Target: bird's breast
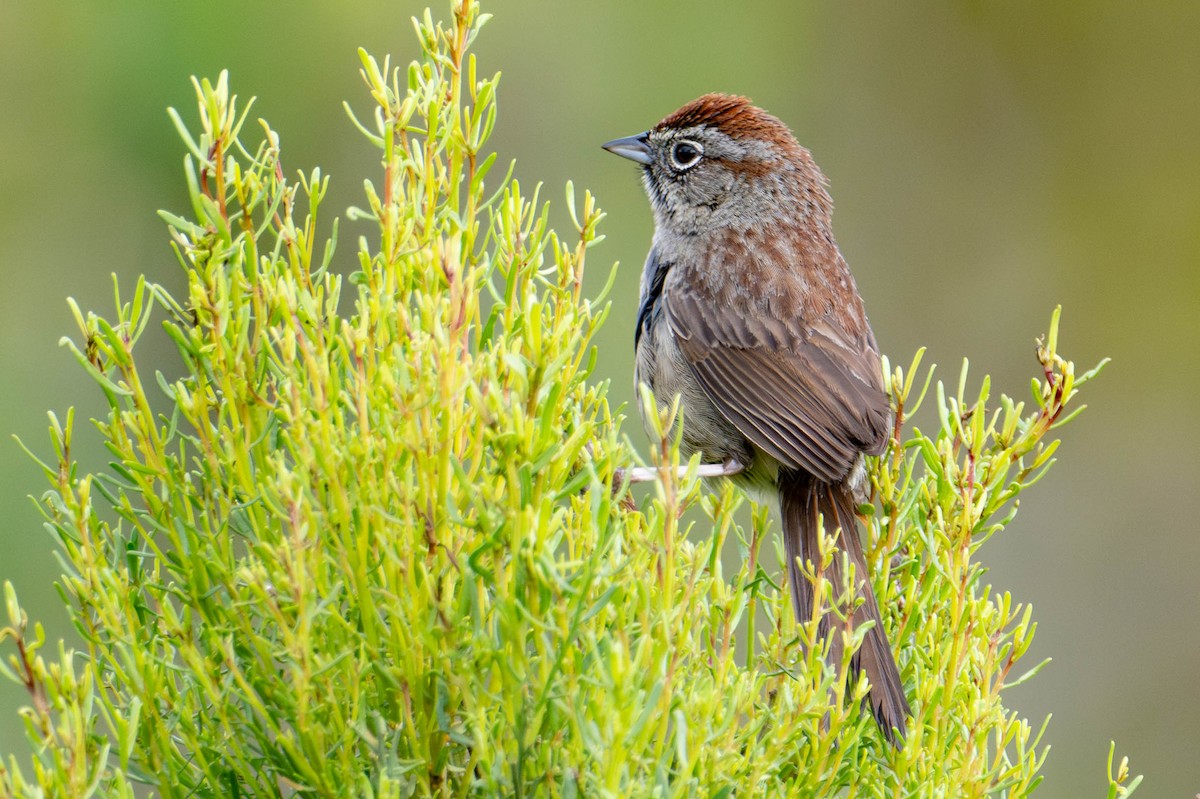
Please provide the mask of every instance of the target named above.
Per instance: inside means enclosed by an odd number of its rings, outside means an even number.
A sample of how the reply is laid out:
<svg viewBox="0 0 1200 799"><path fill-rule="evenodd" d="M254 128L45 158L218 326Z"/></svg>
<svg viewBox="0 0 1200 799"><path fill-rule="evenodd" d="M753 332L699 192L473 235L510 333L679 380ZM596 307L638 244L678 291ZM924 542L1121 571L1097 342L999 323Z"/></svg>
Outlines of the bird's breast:
<svg viewBox="0 0 1200 799"><path fill-rule="evenodd" d="M720 413L695 376L664 316L661 312L639 337L636 351L635 386L645 384L653 391L657 413L665 413L677 395L680 399L683 429L680 447L682 454L686 459L699 452L704 463L722 463L732 459L747 466L755 460L755 450L736 427ZM654 439L654 425L649 423L638 392L638 407L647 435Z"/></svg>

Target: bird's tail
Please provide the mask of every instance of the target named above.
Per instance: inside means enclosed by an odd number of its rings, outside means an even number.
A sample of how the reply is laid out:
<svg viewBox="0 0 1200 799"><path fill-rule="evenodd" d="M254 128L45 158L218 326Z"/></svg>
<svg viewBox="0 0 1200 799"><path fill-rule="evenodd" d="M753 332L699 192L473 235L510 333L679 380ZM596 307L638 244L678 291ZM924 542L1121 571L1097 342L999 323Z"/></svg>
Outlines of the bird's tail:
<svg viewBox="0 0 1200 799"><path fill-rule="evenodd" d="M847 486L822 482L809 476L783 473L779 481L782 524L793 607L798 621L805 623L812 619L814 595L813 584L801 570L799 563L820 561L818 545L821 528L818 522L819 513L827 530L841 530L837 535L838 551L823 572L833 587L834 598L844 595L843 550L854 565L854 579L857 584L857 596L863 600L850 618L851 629L867 621L875 622L850 662L853 675L865 672L870 682L870 691L866 700L876 721L890 742L898 746L906 733L906 721L911 712L905 696L896 663L880 618L878 606L871 586L861 543L858 536L853 499ZM840 633L829 636L830 627L840 623L838 614L822 613L819 628L822 638L831 637L831 661L840 664L844 639Z"/></svg>

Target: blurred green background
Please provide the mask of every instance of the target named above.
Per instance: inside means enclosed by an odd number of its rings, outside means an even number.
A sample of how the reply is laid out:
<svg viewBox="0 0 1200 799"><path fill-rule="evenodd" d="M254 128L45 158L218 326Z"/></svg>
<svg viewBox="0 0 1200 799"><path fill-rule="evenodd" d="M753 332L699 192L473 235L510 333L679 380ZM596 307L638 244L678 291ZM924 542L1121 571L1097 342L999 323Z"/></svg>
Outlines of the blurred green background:
<svg viewBox="0 0 1200 799"><path fill-rule="evenodd" d="M629 399L636 286L652 223L632 166L600 151L599 142L639 131L701 92L721 90L747 94L789 123L832 180L836 229L885 352L905 364L919 345L953 378L963 355L1000 390L1025 398L1034 369L1033 344L1057 302L1065 304L1062 351L1084 368L1109 355L1115 362L1086 395L1091 409L1067 430L1058 468L1026 498L1015 526L982 550L993 585L1033 604L1041 626L1030 660L1055 659L1034 681L1011 691L1007 702L1036 725L1052 712L1045 797L1100 796L1108 741L1130 756L1148 797L1191 796L1200 790L1200 538L1197 533L1200 238L1200 3L935 2L874 5L802 2L583 3L507 0L484 7L498 15L476 43L482 72L503 71L495 146L525 184L544 182L560 230L566 227L560 201L566 179L593 190L608 211L606 243L591 255L593 289L614 260L623 264L599 367L620 400ZM84 417L100 412L99 393L56 342L73 328L64 297L108 314L113 271L130 287L138 272L178 290L183 282L155 209L186 210L181 145L164 111L169 104L195 119L189 75L231 70L234 89L281 133L286 165L333 174L329 217L360 201L362 179L377 176L378 157L347 122L341 100L366 110L355 47L407 63L416 53L408 17L423 6L405 2L355 2L37 3L2 0L0 9L0 432L17 434L38 452L48 452L44 411L77 406ZM41 476L6 435L0 443L0 579L14 581L29 611L57 638L70 632L51 584L59 569L28 495L43 492ZM0 753L22 751L16 687L0 685ZM343 222L338 264L350 270L360 226ZM165 337L147 337L146 352L171 369ZM82 455L92 467L104 461L95 445Z"/></svg>

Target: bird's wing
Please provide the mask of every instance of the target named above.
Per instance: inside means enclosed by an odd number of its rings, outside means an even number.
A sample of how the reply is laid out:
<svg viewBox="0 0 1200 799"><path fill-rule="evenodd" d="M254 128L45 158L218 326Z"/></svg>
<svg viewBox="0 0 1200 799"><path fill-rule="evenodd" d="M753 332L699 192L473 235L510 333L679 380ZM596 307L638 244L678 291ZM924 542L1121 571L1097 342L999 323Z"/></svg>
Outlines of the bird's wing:
<svg viewBox="0 0 1200 799"><path fill-rule="evenodd" d="M801 469L826 482L839 482L849 473L861 451L877 455L886 445L890 424L890 405L882 387L880 360L868 327L852 336L828 314L811 321L779 318L768 302L756 303L753 309L733 307L713 296L706 282L685 274L676 274L663 294L667 321L689 366L714 405L748 440L789 468Z"/></svg>

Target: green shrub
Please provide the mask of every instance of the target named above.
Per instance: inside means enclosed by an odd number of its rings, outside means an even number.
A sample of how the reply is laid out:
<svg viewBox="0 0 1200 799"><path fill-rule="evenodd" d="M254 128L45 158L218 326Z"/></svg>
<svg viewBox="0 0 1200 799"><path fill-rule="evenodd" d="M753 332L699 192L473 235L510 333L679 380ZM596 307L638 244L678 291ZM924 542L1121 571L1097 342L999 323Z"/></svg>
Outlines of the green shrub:
<svg viewBox="0 0 1200 799"><path fill-rule="evenodd" d="M703 494L693 472L678 479L669 468L639 505L615 474L636 460L594 372L593 338L609 307L580 289L601 216L590 195L566 194L575 229L563 239L547 227L548 207L496 172L485 144L496 120L496 77L479 78L468 48L485 19L474 2L455 3L450 23L416 22L422 56L402 71L362 54L363 74L376 107L359 129L382 153L382 177L353 216L378 232L358 241L358 270L345 281L327 269L335 244L315 232L327 179L319 173L287 179L276 134L264 123L258 144L225 79L198 82L199 132L172 114L186 143L190 214L165 214L188 285L181 300L143 278L117 301L112 321L73 306L81 339L65 342L106 395L110 413L97 423L112 460L104 470L84 473L72 455L73 416L50 420L55 456L41 465L53 487L40 501L65 567L61 586L84 649L48 651L7 585L6 673L30 692L23 718L32 753L0 764L0 795L130 797L143 784L160 796L1027 796L1046 752L1039 731L1002 705L1002 691L1037 671L1021 663L1035 630L1029 608L984 584L976 550L1013 518L1018 496L1052 465L1051 431L1076 413L1074 365L1057 355L1055 313L1029 406L968 387L965 367L956 389L933 383L918 361L888 373L898 416L896 442L874 465L868 533L875 586L916 715L903 751L888 746L858 702L813 645L815 625L796 625L778 579L778 541L761 507L744 526L733 518L742 498L727 485ZM145 374L136 346L156 314L180 353L176 374ZM930 436L901 424L934 384L940 428ZM678 466L676 442L661 432L654 463ZM680 513L698 503L706 520L690 532ZM1123 762L1108 795L1129 792Z"/></svg>

